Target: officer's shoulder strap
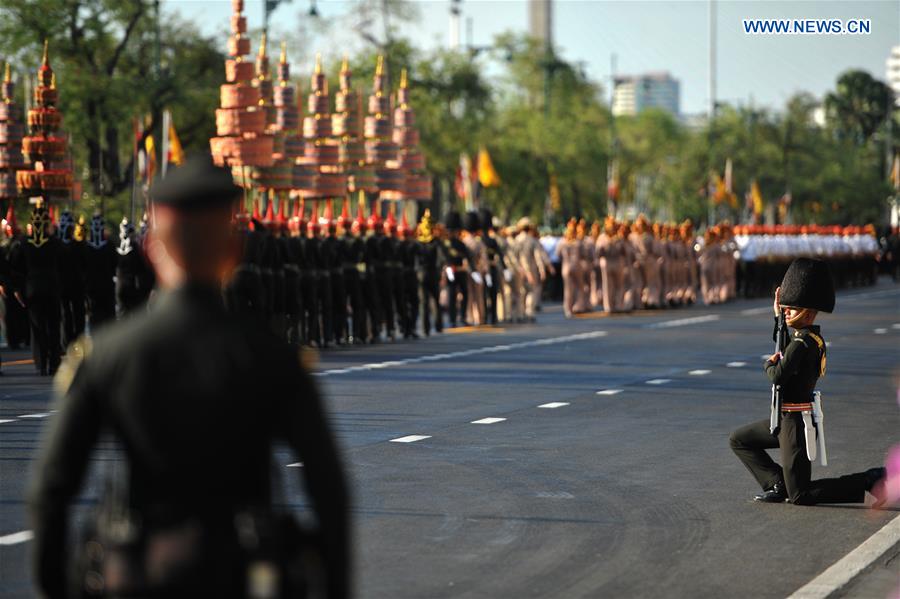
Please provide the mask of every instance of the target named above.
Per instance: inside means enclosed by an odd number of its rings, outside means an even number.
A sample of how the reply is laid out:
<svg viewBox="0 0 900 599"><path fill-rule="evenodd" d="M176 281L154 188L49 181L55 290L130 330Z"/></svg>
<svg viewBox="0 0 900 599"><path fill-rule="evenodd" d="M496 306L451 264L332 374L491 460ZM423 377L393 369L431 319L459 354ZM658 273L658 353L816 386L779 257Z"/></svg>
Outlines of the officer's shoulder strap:
<svg viewBox="0 0 900 599"><path fill-rule="evenodd" d="M807 331L807 336L814 340L819 349L821 358L820 367L820 376L824 376L826 371L826 346L824 341L821 336L811 331Z"/></svg>

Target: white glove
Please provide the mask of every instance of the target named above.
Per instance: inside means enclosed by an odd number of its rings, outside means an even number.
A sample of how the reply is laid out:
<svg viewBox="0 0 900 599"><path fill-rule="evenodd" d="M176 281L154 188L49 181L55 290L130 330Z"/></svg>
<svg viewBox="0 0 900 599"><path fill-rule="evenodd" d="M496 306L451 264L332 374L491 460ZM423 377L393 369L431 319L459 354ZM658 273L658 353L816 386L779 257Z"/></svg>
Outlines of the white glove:
<svg viewBox="0 0 900 599"><path fill-rule="evenodd" d="M483 283L483 279L480 273L476 272L472 272L471 275L472 280L478 285L484 284Z"/></svg>
<svg viewBox="0 0 900 599"><path fill-rule="evenodd" d="M486 285L487 287L492 288L493 288L493 283L492 276L488 273L485 277Z"/></svg>
<svg viewBox="0 0 900 599"><path fill-rule="evenodd" d="M452 268L450 267L446 267L445 271L448 281L451 282L451 283L455 281L455 276Z"/></svg>
<svg viewBox="0 0 900 599"><path fill-rule="evenodd" d="M504 278L507 283L511 283L513 279L513 274L511 270L509 269L504 269L503 274Z"/></svg>

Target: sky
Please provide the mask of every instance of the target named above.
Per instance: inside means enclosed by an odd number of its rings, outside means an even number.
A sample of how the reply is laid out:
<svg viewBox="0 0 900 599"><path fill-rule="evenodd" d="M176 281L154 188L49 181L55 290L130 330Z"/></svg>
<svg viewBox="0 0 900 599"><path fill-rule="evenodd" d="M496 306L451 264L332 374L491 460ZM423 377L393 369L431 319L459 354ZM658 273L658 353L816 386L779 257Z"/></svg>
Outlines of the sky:
<svg viewBox="0 0 900 599"><path fill-rule="evenodd" d="M892 46L900 45L900 0L784 1L715 1L717 40L716 96L718 101L780 109L795 92L806 91L819 98L832 89L839 74L850 69L863 69L884 81L887 59ZM650 71L667 71L681 83L681 109L684 114L705 113L709 99L709 2L705 0L642 1L638 0L555 0L553 20L554 45L567 61L580 63L590 78L608 88L611 72L611 55L616 54L616 74L638 74ZM321 52L327 61L335 60L349 48L361 43L348 24L355 3L344 0L317 0L323 19L313 20L307 15L310 0L291 0L278 7L271 20L273 42L287 38L296 74L312 68L296 61L311 61L312 52ZM524 0L462 0L462 39L466 42L466 19L472 19L472 43L477 46L489 45L496 34L508 31L526 32L528 27L527 4ZM743 18L800 19L871 19L870 35L748 35L743 32ZM418 21L403 27L400 33L422 48L448 46L450 0L409 0L417 7ZM225 47L231 2L218 0L163 0L163 12L177 13L195 22L203 33L220 36ZM262 26L262 0L245 0L245 12L251 29ZM372 32L382 31L377 21Z"/></svg>

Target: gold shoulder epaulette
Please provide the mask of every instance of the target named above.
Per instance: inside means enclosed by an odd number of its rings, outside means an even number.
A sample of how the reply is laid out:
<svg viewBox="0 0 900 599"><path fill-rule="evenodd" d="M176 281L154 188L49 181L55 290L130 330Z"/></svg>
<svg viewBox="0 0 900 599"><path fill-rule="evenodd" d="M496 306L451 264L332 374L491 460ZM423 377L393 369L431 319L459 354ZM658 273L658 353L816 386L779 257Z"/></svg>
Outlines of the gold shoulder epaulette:
<svg viewBox="0 0 900 599"><path fill-rule="evenodd" d="M90 337L82 335L69 345L57 371L53 381L54 390L58 396L65 395L68 391L74 378L76 371L86 357L91 353L92 347L92 341Z"/></svg>
<svg viewBox="0 0 900 599"><path fill-rule="evenodd" d="M823 339L815 333L809 332L808 334L816 343L819 349L821 354L820 373L820 377L825 376L826 368L826 346Z"/></svg>

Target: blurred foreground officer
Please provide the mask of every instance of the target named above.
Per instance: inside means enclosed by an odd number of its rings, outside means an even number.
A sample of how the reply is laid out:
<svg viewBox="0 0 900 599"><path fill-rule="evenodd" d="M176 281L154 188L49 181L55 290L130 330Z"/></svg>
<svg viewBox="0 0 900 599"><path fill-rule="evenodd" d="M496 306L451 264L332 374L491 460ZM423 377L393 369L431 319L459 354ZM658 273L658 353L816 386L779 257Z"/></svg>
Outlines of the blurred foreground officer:
<svg viewBox="0 0 900 599"><path fill-rule="evenodd" d="M72 353L83 356L81 362L61 371L57 387L65 390L39 462L29 499L35 534L34 567L40 591L48 597L67 597L65 553L68 507L82 484L91 451L101 432L110 431L125 450L128 472L120 506L106 500L85 555L88 564L72 588L104 597L304 597L302 582L305 539L290 516L272 513L272 442L285 441L305 464L302 470L318 522L328 598L348 596L347 492L337 452L312 381L299 365L297 353L263 326L225 311L220 283L235 264L237 246L231 227L232 202L239 194L227 170L216 168L206 159L197 159L174 171L153 187L153 227L148 240L148 255L156 271L161 292L150 310L100 332L91 345L78 341Z"/></svg>

